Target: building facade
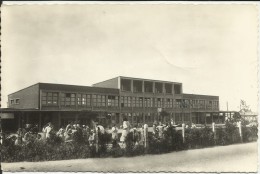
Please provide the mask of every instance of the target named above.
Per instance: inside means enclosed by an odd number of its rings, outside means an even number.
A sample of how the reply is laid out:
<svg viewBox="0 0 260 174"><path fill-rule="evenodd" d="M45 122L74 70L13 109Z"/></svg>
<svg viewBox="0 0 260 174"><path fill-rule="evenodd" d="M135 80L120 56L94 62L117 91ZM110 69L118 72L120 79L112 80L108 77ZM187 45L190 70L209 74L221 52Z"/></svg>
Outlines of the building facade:
<svg viewBox="0 0 260 174"><path fill-rule="evenodd" d="M14 113L13 123L19 127L25 123L38 124L40 128L48 122L52 122L56 128L66 124L71 121L77 121L83 124L88 124L89 120L93 115L97 115L97 121L106 126L114 124L120 125L125 117L133 124L139 124L148 123L150 126L155 120L165 122L171 119L177 124L182 123L209 124L213 121L217 123L222 123L226 115L220 114L219 109L219 96L188 94L183 93L183 87L182 83L126 77L119 76L115 78L94 84L91 86L81 86L45 83L39 83L13 93L8 96L8 108L2 109L1 113Z"/></svg>

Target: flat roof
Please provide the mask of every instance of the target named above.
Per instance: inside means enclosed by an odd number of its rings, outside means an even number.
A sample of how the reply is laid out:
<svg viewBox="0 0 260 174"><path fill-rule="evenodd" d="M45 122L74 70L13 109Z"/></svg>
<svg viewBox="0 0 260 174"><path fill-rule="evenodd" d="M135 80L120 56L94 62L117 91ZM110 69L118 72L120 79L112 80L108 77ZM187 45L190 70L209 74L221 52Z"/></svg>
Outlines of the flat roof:
<svg viewBox="0 0 260 174"><path fill-rule="evenodd" d="M193 94L183 93L183 96L187 97L188 96L193 97L199 96L204 97L214 97L219 98L219 96L212 95L198 94ZM185 96L185 95L186 95L186 96Z"/></svg>
<svg viewBox="0 0 260 174"><path fill-rule="evenodd" d="M78 91L85 92L85 91L89 92L104 93L108 93L119 94L119 89L111 88L98 87L92 86L86 86L72 85L62 84L44 83L39 83L40 90L41 89L59 90L68 91Z"/></svg>
<svg viewBox="0 0 260 174"><path fill-rule="evenodd" d="M100 112L98 111L94 111L85 109L71 110L67 109L69 110L64 109L66 110L62 110L56 109L57 110L52 109L48 110L32 109L27 109L11 108L0 108L0 115L1 113L12 112Z"/></svg>
<svg viewBox="0 0 260 174"><path fill-rule="evenodd" d="M114 79L118 78L129 79L138 80L151 81L155 82L168 83L172 83L170 84L174 83L179 84L183 84L179 82L166 81L162 80L147 79L143 78L130 77L124 76L118 76L113 78L112 78L105 80L104 80L100 82L95 83L92 85L94 85L104 82Z"/></svg>
<svg viewBox="0 0 260 174"><path fill-rule="evenodd" d="M130 77L124 76L120 76L118 77L123 78L137 80L152 81L157 82L170 83L174 83L181 84L183 83L177 82L168 81L160 80L149 79L141 78Z"/></svg>
<svg viewBox="0 0 260 174"><path fill-rule="evenodd" d="M39 85L39 89L53 90L66 91L77 91L82 92L105 93L119 94L119 89L111 88L98 87L92 86L73 85L64 84L50 83L44 83L40 82L35 84L19 90L15 92L9 94L7 95L11 95L16 93L34 86Z"/></svg>

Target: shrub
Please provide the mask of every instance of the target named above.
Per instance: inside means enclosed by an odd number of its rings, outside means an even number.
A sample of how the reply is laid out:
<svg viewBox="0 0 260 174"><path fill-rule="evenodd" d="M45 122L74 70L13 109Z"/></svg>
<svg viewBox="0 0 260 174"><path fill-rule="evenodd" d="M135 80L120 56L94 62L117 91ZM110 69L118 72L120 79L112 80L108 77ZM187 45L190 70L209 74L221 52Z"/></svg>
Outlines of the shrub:
<svg viewBox="0 0 260 174"><path fill-rule="evenodd" d="M172 151L182 150L187 148L186 143L183 143L182 135L180 131L176 131L173 127L169 127L164 133L164 134L163 138L158 138L155 136L151 135L148 137L149 141L149 148L148 152L154 154L162 153L166 153Z"/></svg>
<svg viewBox="0 0 260 174"><path fill-rule="evenodd" d="M251 136L253 140L257 140L258 136L258 127L259 126L255 125L251 127L250 128L251 132L250 130L251 133Z"/></svg>
<svg viewBox="0 0 260 174"><path fill-rule="evenodd" d="M83 135L83 133L81 129L78 129L77 131L73 133L72 138L73 141L78 144L81 144L85 143L85 139Z"/></svg>
<svg viewBox="0 0 260 174"><path fill-rule="evenodd" d="M202 147L202 143L201 136L202 131L199 129L187 129L186 132L185 137L185 141L187 148L198 148Z"/></svg>
<svg viewBox="0 0 260 174"><path fill-rule="evenodd" d="M133 132L131 132L126 136L125 145L126 143L125 151L124 155L127 156L134 156L144 154L144 147L142 150L141 146L135 144L136 140L137 139L133 136Z"/></svg>
<svg viewBox="0 0 260 174"><path fill-rule="evenodd" d="M1 146L0 144L1 150L1 160L4 161L8 162L19 161L23 161L25 159L24 156L24 152L22 146L17 146L13 144L15 143L9 140L7 138Z"/></svg>
<svg viewBox="0 0 260 174"><path fill-rule="evenodd" d="M116 157L120 157L124 156L125 152L125 149L122 149L119 145L115 147L112 147L110 150L109 148L107 152L109 156Z"/></svg>
<svg viewBox="0 0 260 174"><path fill-rule="evenodd" d="M201 145L204 147L213 146L215 144L214 139L214 133L212 131L209 127L206 127L202 129L201 132Z"/></svg>
<svg viewBox="0 0 260 174"><path fill-rule="evenodd" d="M205 127L201 129L186 129L185 132L185 140L186 148L198 148L212 146L215 144L214 135L214 134L210 128L206 127Z"/></svg>
<svg viewBox="0 0 260 174"><path fill-rule="evenodd" d="M225 134L226 141L225 139L226 143L227 144L231 144L240 142L240 137L238 129L235 122L228 122L228 120L225 124L226 128L225 127L226 136Z"/></svg>
<svg viewBox="0 0 260 174"><path fill-rule="evenodd" d="M5 140L1 146L1 155L2 161L8 162L25 161L33 161L56 160L72 159L96 157L106 157L110 156L115 157L130 156L143 155L147 153L152 154L156 154L165 153L173 151L177 151L186 149L199 148L216 145L226 145L240 142L239 132L234 122L226 122L226 128L216 128L215 136L211 129L207 127L200 129L192 129L190 128L185 130L185 140L183 143L182 133L171 126L165 131L162 138L158 138L157 136L150 133L148 135L148 149L144 149L144 146L137 143L140 138L137 133L135 137L131 131L127 136L125 143L125 148L121 148L116 142L112 147L111 142L111 134L106 133L104 134L99 134L99 148L96 152L96 146L89 146L88 142L80 131L76 132L73 137L73 141L64 143L61 138L53 134L45 141L32 139L20 145L15 145L15 139L11 138ZM246 142L257 140L257 136L258 130L257 126L248 127L244 126L242 127L243 141ZM108 149L108 143L110 147Z"/></svg>
<svg viewBox="0 0 260 174"><path fill-rule="evenodd" d="M55 145L60 145L63 141L63 139L55 134L56 133L51 133L49 138L46 139L46 143L48 144Z"/></svg>
<svg viewBox="0 0 260 174"><path fill-rule="evenodd" d="M243 142L248 142L257 140L257 136L258 130L257 126L248 127L244 126L242 128L242 134Z"/></svg>
<svg viewBox="0 0 260 174"><path fill-rule="evenodd" d="M226 129L221 128L217 128L216 131L216 144L219 145L227 145L228 141L227 143L228 136L226 131L224 130Z"/></svg>

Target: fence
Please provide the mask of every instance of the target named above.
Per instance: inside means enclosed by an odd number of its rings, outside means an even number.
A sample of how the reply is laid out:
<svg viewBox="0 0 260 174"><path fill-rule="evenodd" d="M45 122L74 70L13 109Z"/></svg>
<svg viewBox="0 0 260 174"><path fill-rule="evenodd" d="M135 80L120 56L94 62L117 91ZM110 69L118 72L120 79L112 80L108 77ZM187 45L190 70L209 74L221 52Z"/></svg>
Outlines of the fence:
<svg viewBox="0 0 260 174"><path fill-rule="evenodd" d="M242 126L240 122L238 125L228 124L220 126L213 123L212 126L196 128L186 128L185 124L180 127L175 128L171 126L164 130L163 134L152 133L148 131L148 125L144 125L144 128L140 130L137 134L130 132L125 141L125 146L120 147L117 143L113 144L110 133L100 134L98 133L98 129L95 129L96 133L94 144L90 145L88 141L82 137L82 134L76 134L71 142L65 143L58 137L54 134L48 139L45 141L33 141L20 145L16 145L10 140L5 140L1 147L1 155L3 161L35 161L50 160L73 159L80 158L103 157L110 157L131 156L149 154L155 154L190 149L219 145L225 145L237 143L253 141L257 140L257 127L248 127Z"/></svg>

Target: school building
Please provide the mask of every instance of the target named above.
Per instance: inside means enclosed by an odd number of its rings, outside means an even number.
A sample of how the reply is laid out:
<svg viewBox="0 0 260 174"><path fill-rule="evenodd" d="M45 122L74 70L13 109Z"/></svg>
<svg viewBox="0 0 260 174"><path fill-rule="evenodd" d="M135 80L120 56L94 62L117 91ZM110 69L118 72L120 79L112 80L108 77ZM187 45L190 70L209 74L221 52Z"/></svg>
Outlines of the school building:
<svg viewBox="0 0 260 174"><path fill-rule="evenodd" d="M1 114L2 128L8 130L16 130L26 124L37 124L41 129L47 122L52 122L56 129L67 124L71 121L77 121L81 124L88 124L90 119L94 119L104 126L110 126L113 124L121 125L123 118L127 118L132 124L141 124L146 123L151 125L155 120L165 122L173 119L176 124L183 123L189 124L191 123L200 124L223 123L226 117L232 116L233 112L223 112L219 111L219 96L189 94L183 93L183 87L182 83L175 82L126 77L119 76L115 78L104 81L88 86L80 86L59 84L43 83L38 83L8 95L8 108L1 109Z"/></svg>

